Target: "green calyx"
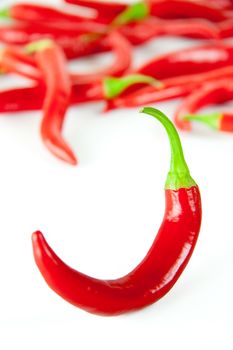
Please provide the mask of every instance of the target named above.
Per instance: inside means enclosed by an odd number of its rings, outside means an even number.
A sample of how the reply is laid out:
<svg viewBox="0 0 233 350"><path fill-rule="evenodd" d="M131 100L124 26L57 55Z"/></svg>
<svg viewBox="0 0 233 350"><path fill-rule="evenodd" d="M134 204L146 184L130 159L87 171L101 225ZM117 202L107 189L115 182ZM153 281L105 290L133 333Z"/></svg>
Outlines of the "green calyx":
<svg viewBox="0 0 233 350"><path fill-rule="evenodd" d="M3 8L5 9L1 9L0 12L0 19L10 19L11 17L9 8Z"/></svg>
<svg viewBox="0 0 233 350"><path fill-rule="evenodd" d="M127 24L131 22L139 21L145 18L149 15L150 11L149 5L147 3L143 2L139 2L129 6L121 13L116 17L112 23L113 26L121 26Z"/></svg>
<svg viewBox="0 0 233 350"><path fill-rule="evenodd" d="M160 111L151 107L144 107L140 112L150 115L160 121L166 130L170 142L171 152L171 156L170 169L166 180L165 189L177 190L181 188L189 188L196 185L195 181L192 178L189 172L189 170L185 160L180 139L177 131L175 127L168 117Z"/></svg>
<svg viewBox="0 0 233 350"><path fill-rule="evenodd" d="M40 51L42 51L50 47L54 44L52 40L48 39L43 39L38 41L32 42L25 47L25 51L30 54Z"/></svg>
<svg viewBox="0 0 233 350"><path fill-rule="evenodd" d="M219 130L220 126L220 123L222 118L222 114L217 112L216 113L204 114L195 114L187 115L183 118L184 120L193 121L197 121L207 125L213 129L215 130Z"/></svg>
<svg viewBox="0 0 233 350"><path fill-rule="evenodd" d="M146 75L138 74L133 74L131 75L125 76L120 78L112 77L108 77L103 80L104 90L104 92L106 99L112 99L118 96L119 95L129 87L135 84L143 83L148 84L156 85L156 84L160 87L161 83L152 77Z"/></svg>

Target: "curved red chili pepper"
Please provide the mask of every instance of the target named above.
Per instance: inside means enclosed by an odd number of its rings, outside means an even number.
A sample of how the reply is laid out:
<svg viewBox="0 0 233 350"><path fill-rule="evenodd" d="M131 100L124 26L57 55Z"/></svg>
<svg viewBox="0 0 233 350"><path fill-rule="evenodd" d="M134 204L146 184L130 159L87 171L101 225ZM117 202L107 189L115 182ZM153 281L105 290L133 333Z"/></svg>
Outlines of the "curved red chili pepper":
<svg viewBox="0 0 233 350"><path fill-rule="evenodd" d="M233 46L222 43L218 45L214 44L206 45L179 50L156 57L137 69L135 72L142 74L154 76L157 79L162 80L179 76L183 76L193 74L198 74L210 71L216 69L224 67L228 65L233 65Z"/></svg>
<svg viewBox="0 0 233 350"><path fill-rule="evenodd" d="M228 78L219 80L205 83L199 89L195 91L186 98L179 107L175 115L175 121L178 127L186 130L190 130L191 126L190 121L199 121L208 125L213 128L217 130L228 131L233 131L233 120L232 115L223 113L200 114L196 114L197 111L202 108L209 105L222 103L233 99L233 87L232 78Z"/></svg>
<svg viewBox="0 0 233 350"><path fill-rule="evenodd" d="M73 165L77 164L76 157L64 140L61 134L62 129L66 112L69 106L71 94L71 82L67 68L66 62L62 49L50 40L41 44L36 44L30 49L35 51L35 58L43 76L46 88L46 93L43 106L43 117L41 127L41 135L45 145L55 156Z"/></svg>
<svg viewBox="0 0 233 350"><path fill-rule="evenodd" d="M132 272L121 278L114 280L99 280L83 274L70 268L59 258L49 246L40 232L35 232L32 237L34 257L37 265L45 280L54 291L69 302L89 312L101 315L114 315L138 309L155 302L164 296L173 286L186 266L193 252L199 233L201 222L201 201L198 187L190 175L183 154L179 137L171 121L160 111L147 107L142 111L155 117L163 124L168 134L171 146L171 164L166 183L166 208L164 218L159 231L149 251L144 259Z"/></svg>
<svg viewBox="0 0 233 350"><path fill-rule="evenodd" d="M109 45L112 49L114 56L114 60L112 64L108 67L93 73L85 74L80 74L72 73L72 81L77 82L81 82L85 83L99 80L106 76L119 76L123 74L127 70L130 68L132 61L132 49L130 44L127 39L122 36L119 32L115 31L110 33L108 37L108 41Z"/></svg>

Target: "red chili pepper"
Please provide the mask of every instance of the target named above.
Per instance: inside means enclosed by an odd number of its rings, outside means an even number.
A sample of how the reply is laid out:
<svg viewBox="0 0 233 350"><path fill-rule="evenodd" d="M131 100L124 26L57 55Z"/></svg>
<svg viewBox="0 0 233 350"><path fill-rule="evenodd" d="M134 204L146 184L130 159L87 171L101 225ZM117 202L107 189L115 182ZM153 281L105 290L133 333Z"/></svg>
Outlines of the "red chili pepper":
<svg viewBox="0 0 233 350"><path fill-rule="evenodd" d="M105 100L109 100L129 89L136 88L140 85L145 84L155 84L154 79L152 78L140 75L131 75L120 78L109 77L93 83L79 84L77 83L72 85L72 90L70 104L79 104L85 102L89 102ZM43 84L24 88L19 88L2 91L0 89L0 113L6 113L20 111L26 111L39 110L43 107L43 102L46 92L45 86Z"/></svg>
<svg viewBox="0 0 233 350"><path fill-rule="evenodd" d="M190 48L177 51L158 56L136 70L136 72L141 74L150 75L157 79L162 80L169 78L188 75L193 74L197 74L224 67L233 64L233 46L222 43L218 45L213 44Z"/></svg>
<svg viewBox="0 0 233 350"><path fill-rule="evenodd" d="M205 4L197 1L192 0L186 1L188 0L148 0L151 7L151 15L159 17L166 19L179 18L201 18L209 20L213 22L219 22L224 20L228 18L228 15L222 10L218 7L211 3Z"/></svg>
<svg viewBox="0 0 233 350"><path fill-rule="evenodd" d="M114 60L112 64L108 67L100 70L96 72L85 74L72 73L72 81L77 82L82 82L84 83L99 80L106 76L119 76L123 74L127 70L130 68L132 61L132 49L130 44L127 39L122 36L121 34L116 31L113 32L108 35L108 41L109 45L112 49L114 56Z"/></svg>
<svg viewBox="0 0 233 350"><path fill-rule="evenodd" d="M42 5L26 3L20 3L18 4L14 4L9 7L4 9L0 11L0 18L9 18L21 21L26 21L27 23L44 22L48 21L55 22L61 22L66 21L71 23L78 24L81 22L87 21L91 19L91 16L87 17L76 15L66 12L64 12L52 7Z"/></svg>
<svg viewBox="0 0 233 350"><path fill-rule="evenodd" d="M77 35L68 30L66 33L63 30L59 29L58 30L51 27L43 28L38 26L26 25L13 25L15 26L0 27L0 41L3 43L13 45L24 45L37 40L48 39L48 38L54 40L65 51L66 57L70 59L88 55L95 53L109 51L111 50L111 46L109 43L107 36L98 38L95 40L87 40L87 37L82 35Z"/></svg>
<svg viewBox="0 0 233 350"><path fill-rule="evenodd" d="M186 98L178 109L175 115L175 119L177 126L181 125L182 129L190 130L191 126L190 121L199 121L204 123L217 130L228 131L233 131L233 119L231 114L225 113L215 113L203 115L201 114L195 114L198 110L206 106L211 105L215 103L219 104L233 99L233 88L232 77L227 79L223 79L216 81L208 82L202 85L199 89L195 91Z"/></svg>
<svg viewBox="0 0 233 350"><path fill-rule="evenodd" d="M120 32L134 45L140 45L153 38L159 37L164 35L181 36L185 36L194 38L213 39L218 39L219 37L218 29L216 25L205 20L186 19L180 20L165 20L150 18L141 22L137 22L129 24L120 28Z"/></svg>
<svg viewBox="0 0 233 350"><path fill-rule="evenodd" d="M93 1L83 0L64 0L68 3L90 8L96 10L97 12L97 17L96 19L101 22L106 22L110 23L115 17L125 10L128 6L128 4L119 3L113 2L101 1L91 0Z"/></svg>
<svg viewBox="0 0 233 350"><path fill-rule="evenodd" d="M191 83L189 84L179 86L163 87L163 83L161 81L161 85L154 85L143 87L131 93L125 94L127 95L120 96L108 101L106 101L105 112L115 109L123 108L136 107L141 106L172 99L186 96L192 92L196 85Z"/></svg>
<svg viewBox="0 0 233 350"><path fill-rule="evenodd" d="M202 18L207 19L213 22L218 22L228 18L228 16L220 7L215 5L211 3L203 3L196 1L188 0L150 0L142 2L141 3L148 7L148 11L150 15L167 19L175 18L179 19L184 18ZM83 6L96 9L98 13L97 20L104 22L109 21L119 14L127 9L128 4L109 3L107 2L92 0L93 1L79 0L66 0L66 2Z"/></svg>
<svg viewBox="0 0 233 350"><path fill-rule="evenodd" d="M29 48L35 52L35 58L43 76L46 88L46 93L43 105L43 117L41 127L41 135L45 145L55 156L73 165L77 164L76 157L64 140L61 134L62 129L66 112L69 106L71 94L71 81L67 70L66 61L62 50L52 41L43 42L35 44Z"/></svg>
<svg viewBox="0 0 233 350"><path fill-rule="evenodd" d="M42 79L42 75L38 68L34 59L27 55L17 48L12 47L8 47L0 51L0 65L1 71L11 73L15 73L41 83Z"/></svg>
<svg viewBox="0 0 233 350"><path fill-rule="evenodd" d="M73 83L82 83L93 82L101 79L106 76L118 76L122 75L125 71L129 69L132 59L132 50L130 45L126 39L120 34L116 31L113 32L108 35L108 43L112 48L114 55L114 62L108 67L92 73L82 74L71 73L70 75ZM17 73L34 80L41 82L42 78L41 72L37 68L35 61L19 50L12 47L2 50L0 62L1 66L6 70Z"/></svg>
<svg viewBox="0 0 233 350"><path fill-rule="evenodd" d="M147 107L141 111L160 120L167 131L171 147L171 166L168 175L165 188L166 208L164 218L159 231L147 255L135 269L124 277L114 280L99 280L83 274L67 266L54 252L49 246L40 232L35 232L32 237L34 257L37 265L46 282L56 293L69 302L89 312L101 315L115 315L138 309L153 303L163 297L172 287L178 279L186 266L193 252L199 233L201 222L201 201L198 187L190 175L183 153L178 133L169 119L160 111Z"/></svg>
<svg viewBox="0 0 233 350"><path fill-rule="evenodd" d="M193 74L171 78L165 79L160 81L161 84L156 86L150 85L137 90L132 93L117 97L111 101L107 101L105 111L107 111L118 108L130 107L134 107L163 101L167 100L186 96L196 89L205 82L223 78L226 77L233 77L233 65L216 69L211 71L198 74ZM188 122L176 120L180 128L189 128Z"/></svg>

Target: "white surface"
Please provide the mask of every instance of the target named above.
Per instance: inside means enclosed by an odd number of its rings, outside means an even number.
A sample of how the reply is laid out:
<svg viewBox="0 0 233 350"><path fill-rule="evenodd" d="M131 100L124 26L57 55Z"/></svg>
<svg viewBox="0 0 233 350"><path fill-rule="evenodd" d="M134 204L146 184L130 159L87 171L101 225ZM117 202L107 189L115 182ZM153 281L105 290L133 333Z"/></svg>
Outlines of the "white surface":
<svg viewBox="0 0 233 350"><path fill-rule="evenodd" d="M81 164L74 168L54 158L43 146L38 133L41 113L24 113L13 116L0 116L0 157L1 161L0 184L0 240L0 270L1 276L0 299L0 348L5 350L14 349L83 349L127 349L232 350L233 278L233 229L232 225L233 171L232 153L233 135L219 134L200 127L189 134L181 134L185 155L192 174L200 186L203 203L203 223L197 247L187 268L173 289L159 302L141 311L112 318L94 316L76 308L67 303L48 288L33 262L30 236L37 229L42 230L48 241L62 259L74 268L99 278L115 278L128 272L144 257L153 240L162 218L164 207L163 187L169 163L169 149L167 137L161 125L150 117L139 115L137 109L116 111L105 115L101 114L102 103L70 108L64 131L64 135L78 156ZM180 47L199 44L198 42L171 38L157 40L136 51L136 62L140 62L150 56ZM171 116L179 101L156 105ZM11 84L22 84L20 80L1 77L1 87ZM87 60L90 67L94 60Z"/></svg>

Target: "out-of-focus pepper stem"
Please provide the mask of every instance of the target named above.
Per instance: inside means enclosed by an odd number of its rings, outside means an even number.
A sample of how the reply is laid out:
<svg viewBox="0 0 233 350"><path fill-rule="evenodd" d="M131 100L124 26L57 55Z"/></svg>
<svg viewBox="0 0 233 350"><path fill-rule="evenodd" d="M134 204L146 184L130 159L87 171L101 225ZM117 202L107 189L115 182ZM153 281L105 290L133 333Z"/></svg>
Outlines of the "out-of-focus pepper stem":
<svg viewBox="0 0 233 350"><path fill-rule="evenodd" d="M170 168L165 185L165 189L177 190L181 188L189 188L196 185L195 181L192 178L185 160L181 143L180 138L176 129L170 119L164 114L160 111L154 108L150 107L144 107L141 112L152 116L161 122L164 127L165 128L169 138L171 149L171 159Z"/></svg>
<svg viewBox="0 0 233 350"><path fill-rule="evenodd" d="M31 54L39 51L43 51L43 50L48 48L54 45L54 42L50 39L43 39L38 41L32 42L29 44L25 46L25 52L28 52L26 53Z"/></svg>
<svg viewBox="0 0 233 350"><path fill-rule="evenodd" d="M222 114L217 112L216 113L204 114L196 114L186 115L183 119L185 120L197 122L200 122L207 125L213 129L215 130L219 130Z"/></svg>
<svg viewBox="0 0 233 350"><path fill-rule="evenodd" d="M9 8L3 8L5 9L0 9L0 19L10 19L11 15L10 17L10 12Z"/></svg>
<svg viewBox="0 0 233 350"><path fill-rule="evenodd" d="M150 11L149 4L148 4L144 2L138 2L127 7L126 10L125 10L116 17L111 24L113 26L120 26L125 25L131 22L139 21L145 18L149 15Z"/></svg>
<svg viewBox="0 0 233 350"><path fill-rule="evenodd" d="M162 85L163 84L152 77L146 75L138 74L133 74L131 75L125 76L120 78L112 77L108 77L104 79L103 84L104 82L104 87L105 97L108 99L112 99L118 96L119 95L129 87L135 84L145 83L146 84L150 84L158 86L158 87Z"/></svg>

